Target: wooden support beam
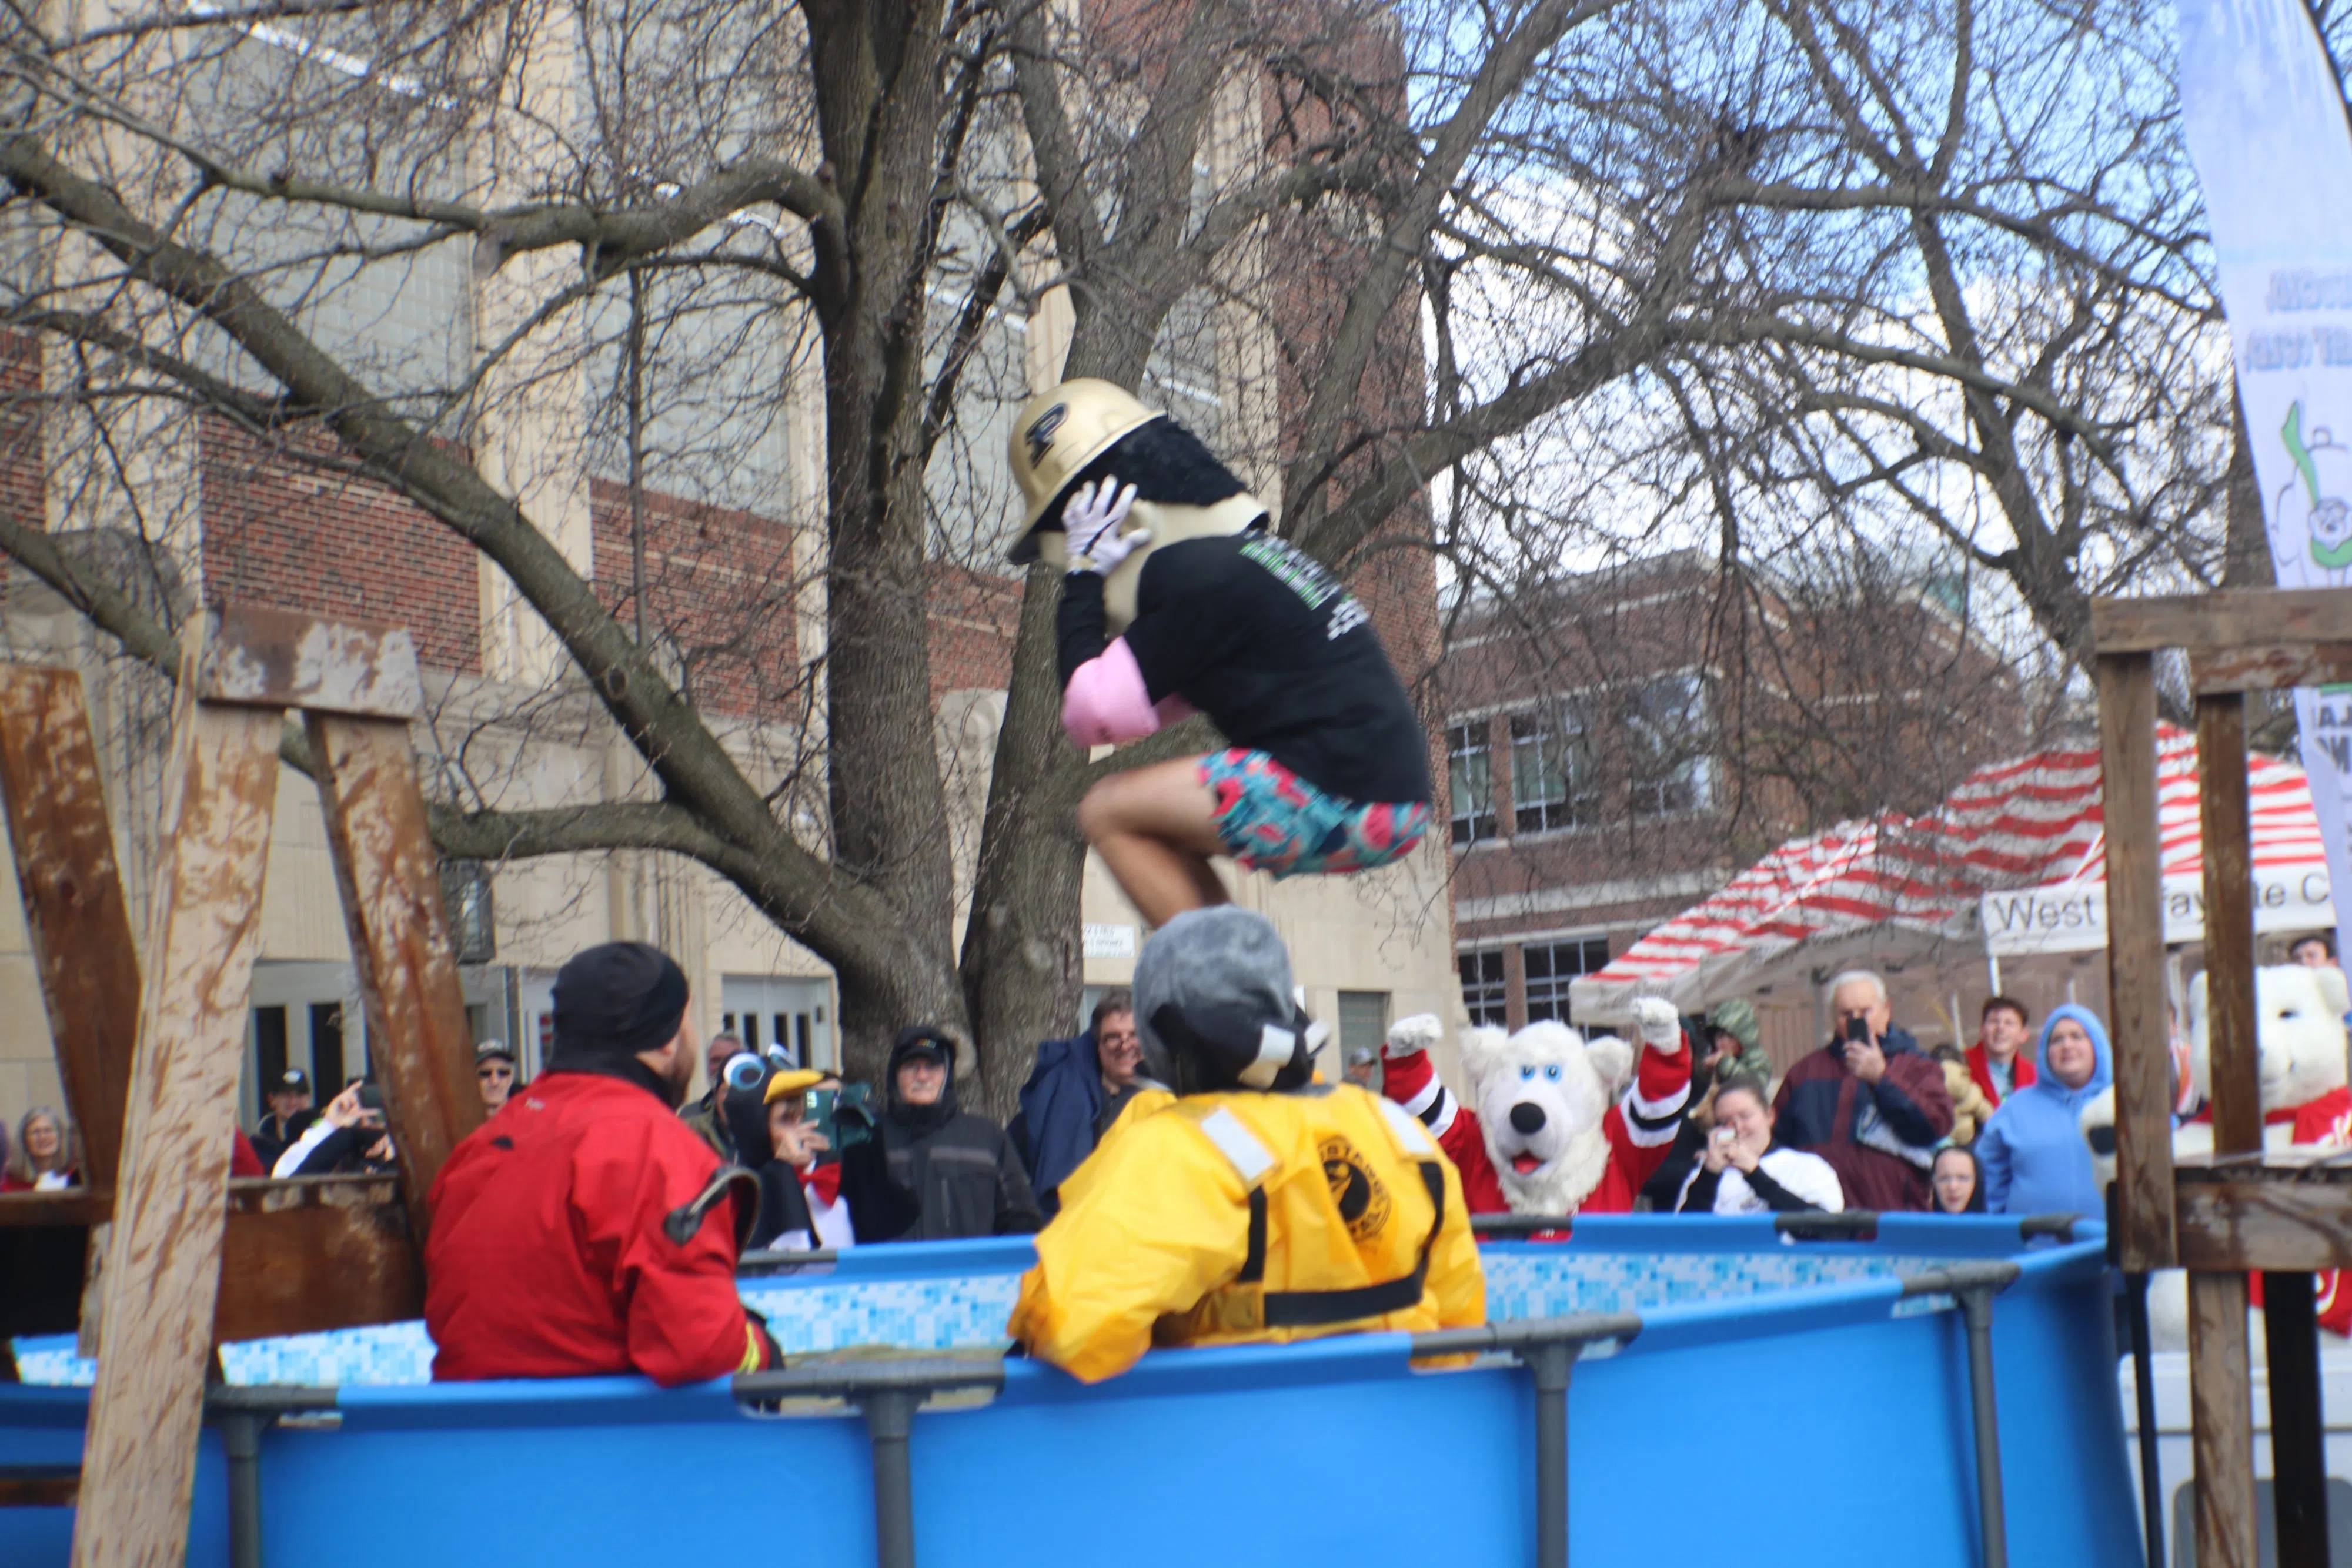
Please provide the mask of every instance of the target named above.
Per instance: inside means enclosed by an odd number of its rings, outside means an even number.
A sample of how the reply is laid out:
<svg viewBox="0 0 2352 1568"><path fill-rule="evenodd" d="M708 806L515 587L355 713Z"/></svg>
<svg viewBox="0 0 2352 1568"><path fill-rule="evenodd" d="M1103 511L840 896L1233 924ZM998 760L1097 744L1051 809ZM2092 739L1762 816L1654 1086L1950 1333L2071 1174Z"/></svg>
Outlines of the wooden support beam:
<svg viewBox="0 0 2352 1568"><path fill-rule="evenodd" d="M2196 709L2202 845L2210 1084L2216 1155L2260 1152L2263 1142L2255 1029L2252 844L2242 694L2222 693L2198 696Z"/></svg>
<svg viewBox="0 0 2352 1568"><path fill-rule="evenodd" d="M2093 599L2090 606L2093 643L2099 655L2149 652L2179 646L2192 653L2294 643L2352 643L2352 594L2339 590L2239 589L2189 595Z"/></svg>
<svg viewBox="0 0 2352 1568"><path fill-rule="evenodd" d="M0 790L34 958L42 989L68 1111L82 1136L84 1182L94 1190L110 1189L116 1180L138 1014L140 977L124 894L115 859L101 771L79 673L71 670L0 664Z"/></svg>
<svg viewBox="0 0 2352 1568"><path fill-rule="evenodd" d="M2190 661L2191 686L2196 693L2288 689L2352 683L2352 643L2318 643L2235 649L2194 655Z"/></svg>
<svg viewBox="0 0 2352 1568"><path fill-rule="evenodd" d="M2248 1294L2244 1274L2190 1272L2188 1283L2189 1324L2193 1466L2197 1479L2196 1560L2200 1568L2257 1568L2257 1529L2252 1458L2253 1437L2246 1316Z"/></svg>
<svg viewBox="0 0 2352 1568"><path fill-rule="evenodd" d="M233 1182L222 1252L222 1286L214 1335L216 1343L415 1319L423 1313L423 1276L394 1179L372 1175Z"/></svg>
<svg viewBox="0 0 2352 1568"><path fill-rule="evenodd" d="M2102 753L2117 1159L2117 1250L2122 1268L2135 1272L2173 1266L2176 1252L2172 1170L2170 1056L2163 1009L2166 996L2155 744L2155 682L2152 654L2100 655L2096 664Z"/></svg>
<svg viewBox="0 0 2352 1568"><path fill-rule="evenodd" d="M434 1178L456 1145L483 1121L462 991L434 851L405 723L310 715L306 716L320 796L365 1011L372 1061L382 1080L413 1233L421 1242L428 1225L426 1200Z"/></svg>
<svg viewBox="0 0 2352 1568"><path fill-rule="evenodd" d="M194 678L181 680L145 949L146 962L116 1209L100 1286L100 1363L91 1401L73 1553L75 1568L169 1568L183 1562L219 1271L231 1140L275 800L280 716L275 710L195 704Z"/></svg>
<svg viewBox="0 0 2352 1568"><path fill-rule="evenodd" d="M2179 1263L2186 1269L2210 1270L2274 1270L2352 1269L2352 1169L2337 1168L2327 1180L2252 1166L2242 1172L2183 1170L2178 1189Z"/></svg>
<svg viewBox="0 0 2352 1568"><path fill-rule="evenodd" d="M406 629L370 622L339 621L292 612L228 604L213 615L198 674L197 695L209 702L406 720L422 709L422 686L412 638Z"/></svg>

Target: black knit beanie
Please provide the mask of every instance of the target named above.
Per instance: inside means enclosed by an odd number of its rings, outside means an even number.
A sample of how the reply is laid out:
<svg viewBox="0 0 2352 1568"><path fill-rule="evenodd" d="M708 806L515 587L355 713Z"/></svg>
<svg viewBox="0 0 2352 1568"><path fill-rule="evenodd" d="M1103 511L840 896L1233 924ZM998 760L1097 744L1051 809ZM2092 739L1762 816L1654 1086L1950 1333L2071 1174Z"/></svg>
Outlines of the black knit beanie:
<svg viewBox="0 0 2352 1568"><path fill-rule="evenodd" d="M641 1052L659 1049L677 1033L690 996L687 977L677 964L660 950L644 943L622 942L595 946L580 953L561 968L553 984L554 1044L549 1068L553 1071L593 1071L631 1061Z"/></svg>

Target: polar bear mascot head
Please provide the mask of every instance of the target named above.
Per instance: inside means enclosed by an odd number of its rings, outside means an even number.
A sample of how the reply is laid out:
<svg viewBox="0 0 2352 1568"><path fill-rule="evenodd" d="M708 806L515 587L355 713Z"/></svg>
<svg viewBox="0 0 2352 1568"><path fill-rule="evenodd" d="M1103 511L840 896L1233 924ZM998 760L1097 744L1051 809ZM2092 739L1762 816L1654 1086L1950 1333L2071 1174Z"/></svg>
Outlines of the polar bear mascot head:
<svg viewBox="0 0 2352 1568"><path fill-rule="evenodd" d="M1602 1124L1607 1112L1633 1078L1634 1047L1612 1035L1589 1040L1559 1021L1538 1021L1512 1034L1492 1028L1471 1029L1461 1037L1462 1058L1488 1155L1511 1209L1522 1214L1563 1216L1572 1213L1601 1182L1612 1150Z"/></svg>
<svg viewBox="0 0 2352 1568"><path fill-rule="evenodd" d="M2262 1108L2265 1115L2303 1106L2347 1084L2347 1070L2345 1014L2347 1009L2347 979L2341 969L2287 965L2260 967L2255 976L2259 1080ZM2191 1079L2200 1098L2210 1103L2211 1097L2208 976L2201 971L2191 983L2189 998Z"/></svg>
<svg viewBox="0 0 2352 1568"><path fill-rule="evenodd" d="M2347 1078L2347 981L2342 970L2290 965L2260 967L2254 975L2261 1108L2266 1117L2307 1104L2345 1085ZM2189 1075L2200 1101L2210 1102L2210 1015L2207 976L2201 972L2192 980L2189 993ZM2114 1175L2114 1091L2108 1090L2085 1105L2080 1119L2093 1147L2101 1186ZM2203 1120L2177 1128L2173 1143L2177 1155L2207 1154L2212 1147L2210 1123ZM2292 1130L2283 1123L2274 1124L2265 1142L2284 1143Z"/></svg>

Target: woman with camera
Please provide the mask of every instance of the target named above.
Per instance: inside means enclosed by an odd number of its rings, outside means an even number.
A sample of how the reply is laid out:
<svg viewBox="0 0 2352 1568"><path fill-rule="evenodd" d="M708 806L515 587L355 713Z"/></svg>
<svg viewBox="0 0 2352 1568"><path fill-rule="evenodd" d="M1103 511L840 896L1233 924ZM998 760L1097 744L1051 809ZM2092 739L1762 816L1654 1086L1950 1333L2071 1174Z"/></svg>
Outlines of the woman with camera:
<svg viewBox="0 0 2352 1568"><path fill-rule="evenodd" d="M1678 1213L1729 1215L1843 1210L1843 1188L1833 1168L1819 1156L1786 1147L1773 1140L1775 1115L1762 1086L1745 1077L1727 1080L1716 1091L1713 1127L1697 1166L1685 1181L1675 1207Z"/></svg>

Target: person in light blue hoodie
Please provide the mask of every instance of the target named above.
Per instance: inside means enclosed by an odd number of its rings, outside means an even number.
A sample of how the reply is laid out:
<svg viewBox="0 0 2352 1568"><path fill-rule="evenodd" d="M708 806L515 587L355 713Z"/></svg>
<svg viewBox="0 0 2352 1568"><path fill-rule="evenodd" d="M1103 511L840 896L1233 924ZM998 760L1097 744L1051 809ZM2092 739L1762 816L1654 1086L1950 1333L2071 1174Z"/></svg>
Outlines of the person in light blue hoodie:
<svg viewBox="0 0 2352 1568"><path fill-rule="evenodd" d="M1988 1210L2011 1214L2069 1213L2095 1218L2105 1212L2090 1151L2077 1118L2085 1104L2112 1082L2112 1055L2106 1030L2092 1011L2068 1003L2052 1010L2042 1031L2037 1055L2042 1071L2036 1082L2015 1092L2002 1103L1974 1145L1983 1169Z"/></svg>

